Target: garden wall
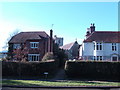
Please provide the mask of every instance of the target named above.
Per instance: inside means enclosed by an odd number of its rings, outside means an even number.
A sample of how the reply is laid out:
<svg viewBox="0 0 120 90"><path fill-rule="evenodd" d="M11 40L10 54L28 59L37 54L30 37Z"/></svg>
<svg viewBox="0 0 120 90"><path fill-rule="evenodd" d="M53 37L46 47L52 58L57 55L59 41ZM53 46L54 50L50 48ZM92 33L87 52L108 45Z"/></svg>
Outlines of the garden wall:
<svg viewBox="0 0 120 90"><path fill-rule="evenodd" d="M99 62L95 61L67 61L66 64L65 68L66 74L68 77L77 78L85 78L100 79L116 79L120 80L120 62L103 62L97 61Z"/></svg>
<svg viewBox="0 0 120 90"><path fill-rule="evenodd" d="M57 69L57 65L55 61L51 61L47 62L49 61L45 62L4 62L3 60L2 65L2 76L40 76L38 77L43 76L44 76L44 72L48 72L50 76L54 75L55 74Z"/></svg>

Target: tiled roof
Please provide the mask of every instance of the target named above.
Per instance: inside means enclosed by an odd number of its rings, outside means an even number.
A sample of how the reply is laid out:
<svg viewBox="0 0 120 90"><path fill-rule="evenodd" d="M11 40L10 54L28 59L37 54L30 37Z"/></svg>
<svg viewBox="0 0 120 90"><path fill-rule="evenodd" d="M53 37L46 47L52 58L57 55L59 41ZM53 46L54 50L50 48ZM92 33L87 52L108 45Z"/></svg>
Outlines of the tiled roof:
<svg viewBox="0 0 120 90"><path fill-rule="evenodd" d="M60 47L62 49L68 50L73 46L74 42L67 44Z"/></svg>
<svg viewBox="0 0 120 90"><path fill-rule="evenodd" d="M67 50L71 49L74 44L77 43L78 45L77 41L73 42L62 46L59 48L66 50Z"/></svg>
<svg viewBox="0 0 120 90"><path fill-rule="evenodd" d="M49 38L48 34L47 34L43 31L39 32L23 32L16 34L18 35L13 36L9 42L10 43L23 43L27 40L30 40L35 39L33 40L37 39L39 40L40 39L45 38Z"/></svg>
<svg viewBox="0 0 120 90"><path fill-rule="evenodd" d="M120 43L120 31L97 31L93 32L89 37L88 35L88 38L83 41L85 42L90 42L95 41L102 42L115 43Z"/></svg>

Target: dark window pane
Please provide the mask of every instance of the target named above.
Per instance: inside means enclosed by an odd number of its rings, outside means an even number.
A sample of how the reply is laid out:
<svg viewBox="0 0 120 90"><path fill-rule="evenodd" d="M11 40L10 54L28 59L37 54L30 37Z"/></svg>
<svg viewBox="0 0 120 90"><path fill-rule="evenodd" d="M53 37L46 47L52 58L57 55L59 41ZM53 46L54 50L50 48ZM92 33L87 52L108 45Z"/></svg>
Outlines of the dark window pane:
<svg viewBox="0 0 120 90"><path fill-rule="evenodd" d="M112 57L113 62L114 61L117 61L117 57Z"/></svg>
<svg viewBox="0 0 120 90"><path fill-rule="evenodd" d="M99 50L99 46L97 45L96 49Z"/></svg>

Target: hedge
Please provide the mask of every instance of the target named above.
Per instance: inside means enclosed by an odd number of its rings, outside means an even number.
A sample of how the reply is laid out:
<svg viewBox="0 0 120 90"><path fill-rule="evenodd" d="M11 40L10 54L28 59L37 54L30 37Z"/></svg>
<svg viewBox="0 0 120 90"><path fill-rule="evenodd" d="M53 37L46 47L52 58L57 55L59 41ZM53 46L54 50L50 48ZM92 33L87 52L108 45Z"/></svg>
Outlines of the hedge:
<svg viewBox="0 0 120 90"><path fill-rule="evenodd" d="M7 62L3 61L2 64L2 76L40 76L38 77L43 76L44 76L44 72L48 72L49 74L49 76L51 76L55 74L57 70L57 66L58 67L55 61L51 61L47 62L49 61L45 62Z"/></svg>
<svg viewBox="0 0 120 90"><path fill-rule="evenodd" d="M66 63L65 70L66 74L68 77L77 78L85 78L100 79L115 79L120 80L120 62L103 62L97 61L99 62L95 61L67 61Z"/></svg>

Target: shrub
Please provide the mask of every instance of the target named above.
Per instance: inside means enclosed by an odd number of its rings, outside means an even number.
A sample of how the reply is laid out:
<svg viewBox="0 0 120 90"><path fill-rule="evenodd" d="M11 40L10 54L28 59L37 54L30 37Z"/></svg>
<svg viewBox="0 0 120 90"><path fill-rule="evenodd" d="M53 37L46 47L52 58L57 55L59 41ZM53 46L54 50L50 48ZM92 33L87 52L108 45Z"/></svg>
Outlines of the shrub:
<svg viewBox="0 0 120 90"><path fill-rule="evenodd" d="M52 52L47 52L49 53L46 53L42 59L42 61L45 61L54 59L54 56Z"/></svg>
<svg viewBox="0 0 120 90"><path fill-rule="evenodd" d="M119 79L120 75L120 69L119 71L120 66L120 62L105 62L89 61L67 61L66 63L65 70L68 77L73 77L82 78L86 78L101 79Z"/></svg>
<svg viewBox="0 0 120 90"><path fill-rule="evenodd" d="M44 76L44 72L48 72L50 77L51 76L52 76L56 73L57 69L57 65L55 61L43 62L7 62L3 61L2 64L2 75L5 76L36 76L43 77Z"/></svg>

